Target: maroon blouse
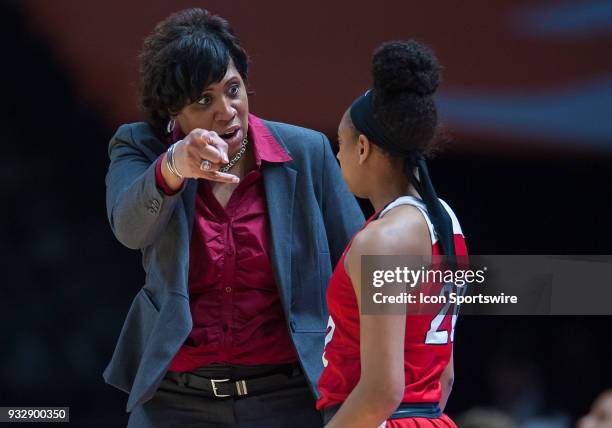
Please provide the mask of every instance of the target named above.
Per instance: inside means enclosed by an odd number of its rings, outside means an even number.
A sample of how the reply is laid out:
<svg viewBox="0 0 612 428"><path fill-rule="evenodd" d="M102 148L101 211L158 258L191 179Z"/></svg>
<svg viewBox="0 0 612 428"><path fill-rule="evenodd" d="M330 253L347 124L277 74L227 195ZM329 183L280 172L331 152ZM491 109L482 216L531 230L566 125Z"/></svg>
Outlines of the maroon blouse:
<svg viewBox="0 0 612 428"><path fill-rule="evenodd" d="M287 325L273 273L269 252L270 244L270 231L261 166L262 161L283 162L292 159L258 117L249 114L249 141L253 146L257 167L243 178L232 194L225 209L218 203L207 180L199 180L195 208L195 216L190 245L190 260L188 282L193 329L171 364L170 371L187 371L213 363L244 365L277 364L297 362L297 356L288 332ZM165 193L172 194L161 174L162 155L157 161L157 184ZM182 136L179 130L172 135L174 140L179 140Z"/></svg>

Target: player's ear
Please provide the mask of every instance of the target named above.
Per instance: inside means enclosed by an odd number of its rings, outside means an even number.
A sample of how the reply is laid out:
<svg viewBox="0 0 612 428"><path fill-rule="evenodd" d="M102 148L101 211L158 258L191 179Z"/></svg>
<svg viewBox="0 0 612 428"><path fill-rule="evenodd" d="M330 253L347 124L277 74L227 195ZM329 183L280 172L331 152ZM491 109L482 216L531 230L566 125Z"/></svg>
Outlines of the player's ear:
<svg viewBox="0 0 612 428"><path fill-rule="evenodd" d="M359 164L363 164L367 160L371 153L372 148L372 144L369 140L364 134L360 134L358 138L357 145L357 149L359 153Z"/></svg>

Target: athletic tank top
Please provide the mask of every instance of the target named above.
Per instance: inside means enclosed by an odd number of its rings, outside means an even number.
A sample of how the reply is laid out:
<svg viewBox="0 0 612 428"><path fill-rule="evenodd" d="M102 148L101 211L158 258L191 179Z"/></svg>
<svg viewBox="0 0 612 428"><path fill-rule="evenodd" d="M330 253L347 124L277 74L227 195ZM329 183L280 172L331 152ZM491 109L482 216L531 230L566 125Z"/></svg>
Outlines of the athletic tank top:
<svg viewBox="0 0 612 428"><path fill-rule="evenodd" d="M412 196L402 196L368 219L348 244L335 268L327 290L327 302L330 315L328 323L323 359L324 369L318 384L321 396L317 403L318 409L343 403L360 379L360 333L358 305L351 280L344 268L345 257L355 236L371 222L383 216L395 207L402 205L412 205L422 213L428 225L432 244L432 256L441 254L439 242L423 201ZM439 402L441 395L440 377L450 360L454 335L454 328L457 317L451 305L450 309L441 307L440 312L428 315L407 316L404 351L405 385L403 402L416 403L427 402L432 403ZM457 218L451 209L444 201L440 201L452 219L456 256L467 256L465 240Z"/></svg>

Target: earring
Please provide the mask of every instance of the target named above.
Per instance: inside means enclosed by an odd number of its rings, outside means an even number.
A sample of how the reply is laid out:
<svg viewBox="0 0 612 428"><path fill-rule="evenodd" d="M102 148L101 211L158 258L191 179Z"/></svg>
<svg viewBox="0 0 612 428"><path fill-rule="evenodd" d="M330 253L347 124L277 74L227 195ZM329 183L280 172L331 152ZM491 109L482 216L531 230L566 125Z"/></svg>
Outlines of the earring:
<svg viewBox="0 0 612 428"><path fill-rule="evenodd" d="M168 134L172 133L172 132L174 129L176 123L175 119L170 119L167 124L167 125L166 129Z"/></svg>

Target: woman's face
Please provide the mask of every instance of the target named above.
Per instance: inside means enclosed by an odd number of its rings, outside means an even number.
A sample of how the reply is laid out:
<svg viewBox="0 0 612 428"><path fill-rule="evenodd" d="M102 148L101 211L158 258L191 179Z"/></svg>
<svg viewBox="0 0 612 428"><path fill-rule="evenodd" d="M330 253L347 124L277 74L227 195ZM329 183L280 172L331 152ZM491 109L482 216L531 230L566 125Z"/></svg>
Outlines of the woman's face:
<svg viewBox="0 0 612 428"><path fill-rule="evenodd" d="M355 130L350 122L349 113L347 109L341 120L338 130L338 136L339 150L336 158L340 161L341 172L343 177L347 184L350 191L358 197L364 197L359 190L361 181L360 177L363 178L363 173L359 171L359 149L358 138L355 134Z"/></svg>
<svg viewBox="0 0 612 428"><path fill-rule="evenodd" d="M230 155L236 151L248 133L248 99L244 82L231 59L230 59L225 76L219 82L213 83L203 89L201 98L197 101L184 107L175 117L184 133L187 134L196 128L204 129L217 132L228 144Z"/></svg>

